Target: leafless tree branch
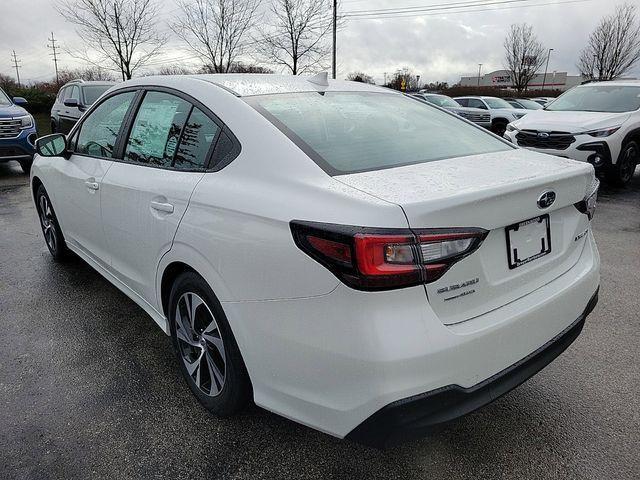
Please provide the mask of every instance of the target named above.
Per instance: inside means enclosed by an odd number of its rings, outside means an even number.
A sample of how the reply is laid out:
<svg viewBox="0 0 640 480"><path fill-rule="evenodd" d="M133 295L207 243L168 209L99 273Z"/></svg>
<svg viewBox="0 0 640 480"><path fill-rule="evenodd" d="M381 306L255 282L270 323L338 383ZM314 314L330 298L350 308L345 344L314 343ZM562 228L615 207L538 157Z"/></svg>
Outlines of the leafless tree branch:
<svg viewBox="0 0 640 480"><path fill-rule="evenodd" d="M505 68L510 71L513 85L515 89L519 92L526 90L529 84L545 61L545 49L538 40L531 25L525 24L513 24L504 42L505 56Z"/></svg>
<svg viewBox="0 0 640 480"><path fill-rule="evenodd" d="M332 12L329 4L322 0L274 0L270 10L271 18L266 27L260 30L260 38L256 41L258 53L265 61L279 66L295 75L314 70L327 68L324 62L330 51L330 46L327 40L328 34L332 26Z"/></svg>
<svg viewBox="0 0 640 480"><path fill-rule="evenodd" d="M187 45L194 52L203 59L205 64L211 66L216 73L227 73L243 54L250 42L250 32L255 26L257 10L260 4L260 0L179 0L178 5L181 12L177 20L170 25L172 29Z"/></svg>
<svg viewBox="0 0 640 480"><path fill-rule="evenodd" d="M123 80L130 79L135 71L146 64L160 53L167 40L166 36L159 32L156 20L158 7L154 0L58 0L56 8L65 19L76 26L78 34L84 43L81 49L67 49L70 54L96 67L110 65L112 70L121 72Z"/></svg>
<svg viewBox="0 0 640 480"><path fill-rule="evenodd" d="M640 59L640 21L637 6L630 4L625 4L618 7L613 15L603 17L595 30L591 33L587 45L581 52L577 65L584 77L604 81L620 77L630 70Z"/></svg>

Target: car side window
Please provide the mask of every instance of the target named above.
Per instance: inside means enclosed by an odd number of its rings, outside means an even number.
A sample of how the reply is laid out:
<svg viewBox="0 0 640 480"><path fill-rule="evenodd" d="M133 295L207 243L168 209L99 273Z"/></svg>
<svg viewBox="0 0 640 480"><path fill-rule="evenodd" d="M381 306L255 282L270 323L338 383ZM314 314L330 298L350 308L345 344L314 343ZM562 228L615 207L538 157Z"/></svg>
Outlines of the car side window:
<svg viewBox="0 0 640 480"><path fill-rule="evenodd" d="M115 155L115 145L125 116L137 92L132 91L115 95L105 100L85 118L80 128L75 153L98 157L111 158Z"/></svg>
<svg viewBox="0 0 640 480"><path fill-rule="evenodd" d="M181 137L185 137L182 143L195 141L197 137L197 131L193 133L189 126L184 128L192 108L190 103L174 95L162 92L151 91L146 94L138 111L126 146L124 159L129 162L154 166L169 167L173 166L173 162Z"/></svg>
<svg viewBox="0 0 640 480"><path fill-rule="evenodd" d="M80 100L80 96L79 87L75 85L68 89L70 92L67 98L71 99L75 99L78 101Z"/></svg>
<svg viewBox="0 0 640 480"><path fill-rule="evenodd" d="M58 101L62 103L67 97L66 97L68 94L70 89L69 87L65 87L61 89L58 95Z"/></svg>
<svg viewBox="0 0 640 480"><path fill-rule="evenodd" d="M477 99L469 99L468 102L468 106L470 107L484 109L486 110L487 108L485 104L481 100Z"/></svg>
<svg viewBox="0 0 640 480"><path fill-rule="evenodd" d="M220 127L198 108L194 107L192 112L188 120L175 157L174 167L181 170L202 169L206 167L208 153L212 145L216 140L220 131Z"/></svg>

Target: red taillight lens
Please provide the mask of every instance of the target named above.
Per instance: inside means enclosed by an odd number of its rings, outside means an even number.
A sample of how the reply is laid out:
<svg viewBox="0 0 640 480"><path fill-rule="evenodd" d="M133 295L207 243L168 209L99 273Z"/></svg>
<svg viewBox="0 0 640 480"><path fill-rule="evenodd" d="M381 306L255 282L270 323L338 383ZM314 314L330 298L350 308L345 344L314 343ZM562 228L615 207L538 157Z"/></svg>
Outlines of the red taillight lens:
<svg viewBox="0 0 640 480"><path fill-rule="evenodd" d="M291 221L291 228L295 242L303 251L334 273L338 278L351 287L362 290L383 290L406 287L434 281L441 277L454 263L477 249L486 235L487 231L479 229L454 229L413 231L409 229L378 229L296 221Z"/></svg>
<svg viewBox="0 0 640 480"><path fill-rule="evenodd" d="M307 238L310 245L323 255L336 261L341 262L347 265L351 265L351 247L347 244L342 243L310 235Z"/></svg>
<svg viewBox="0 0 640 480"><path fill-rule="evenodd" d="M355 234L355 243L358 270L363 274L377 276L412 272L420 269L414 252L415 239L413 235L391 235Z"/></svg>

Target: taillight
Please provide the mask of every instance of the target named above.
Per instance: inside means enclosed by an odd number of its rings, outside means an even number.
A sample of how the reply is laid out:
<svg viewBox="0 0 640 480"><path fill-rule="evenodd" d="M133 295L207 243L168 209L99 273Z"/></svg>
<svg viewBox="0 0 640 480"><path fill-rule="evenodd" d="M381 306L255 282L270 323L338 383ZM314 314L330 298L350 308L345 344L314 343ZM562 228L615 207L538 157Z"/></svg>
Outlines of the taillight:
<svg viewBox="0 0 640 480"><path fill-rule="evenodd" d="M593 182L592 182L588 188L584 199L574 205L580 212L587 215L589 220L591 220L595 213L597 201L597 196L600 184L598 179L594 178Z"/></svg>
<svg viewBox="0 0 640 480"><path fill-rule="evenodd" d="M426 283L432 282L440 278L452 265L478 248L486 236L487 231L480 229L451 229L444 231L424 230L417 232L420 244L420 248L422 261L425 266L425 275Z"/></svg>
<svg viewBox="0 0 640 480"><path fill-rule="evenodd" d="M478 248L487 234L486 230L474 228L424 229L419 230L403 229L381 229L299 221L291 221L291 228L295 243L302 250L332 272L342 281L353 288L361 290L386 290L411 286L432 282L441 277L452 265Z"/></svg>

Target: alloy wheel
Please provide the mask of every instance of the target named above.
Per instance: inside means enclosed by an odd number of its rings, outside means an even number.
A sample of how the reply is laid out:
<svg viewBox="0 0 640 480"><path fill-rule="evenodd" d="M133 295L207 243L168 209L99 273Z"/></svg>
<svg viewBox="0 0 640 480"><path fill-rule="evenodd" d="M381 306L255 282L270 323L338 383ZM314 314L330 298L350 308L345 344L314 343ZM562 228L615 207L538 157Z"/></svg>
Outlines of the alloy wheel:
<svg viewBox="0 0 640 480"><path fill-rule="evenodd" d="M627 147L624 152L620 160L623 163L619 166L620 178L624 183L630 181L635 171L636 163L638 152L636 146L632 144Z"/></svg>
<svg viewBox="0 0 640 480"><path fill-rule="evenodd" d="M50 251L55 252L57 249L56 230L54 216L50 203L46 195L40 195L39 200L39 215L45 239Z"/></svg>
<svg viewBox="0 0 640 480"><path fill-rule="evenodd" d="M224 386L226 374L226 360L224 344L221 336L221 332L214 316L208 306L200 296L192 292L186 292L180 296L176 306L175 317L176 336L181 357L188 374L200 391L206 395L214 397L220 394Z"/></svg>

